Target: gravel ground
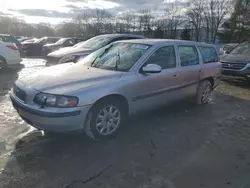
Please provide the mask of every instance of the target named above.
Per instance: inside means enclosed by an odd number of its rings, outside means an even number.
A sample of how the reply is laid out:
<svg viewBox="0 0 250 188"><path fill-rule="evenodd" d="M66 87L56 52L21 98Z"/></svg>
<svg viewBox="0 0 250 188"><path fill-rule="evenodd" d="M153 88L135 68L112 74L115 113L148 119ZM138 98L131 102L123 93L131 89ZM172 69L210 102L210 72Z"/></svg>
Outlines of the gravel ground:
<svg viewBox="0 0 250 188"><path fill-rule="evenodd" d="M216 90L211 104L203 106L198 106L191 102L186 102L164 108L135 117L128 121L120 135L112 140L101 142L94 142L82 135L69 135L47 136L29 126L20 119L11 105L7 94L13 82L18 78L44 68L44 61L40 59L24 59L23 63L25 67L18 73L14 71L0 72L0 183L0 187L13 188L98 188L202 188L250 188L250 116L249 112L250 100L250 85L240 80L226 78Z"/></svg>

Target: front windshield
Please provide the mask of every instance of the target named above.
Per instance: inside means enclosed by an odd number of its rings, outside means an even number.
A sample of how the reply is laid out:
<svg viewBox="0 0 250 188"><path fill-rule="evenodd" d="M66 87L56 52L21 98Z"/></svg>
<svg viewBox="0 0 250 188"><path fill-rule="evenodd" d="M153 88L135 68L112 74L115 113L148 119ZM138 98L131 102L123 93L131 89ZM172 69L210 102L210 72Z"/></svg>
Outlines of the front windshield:
<svg viewBox="0 0 250 188"><path fill-rule="evenodd" d="M238 46L234 49L232 50L230 54L231 54L238 55L236 54L241 55L249 55L250 53L250 42L246 42L244 43L243 43Z"/></svg>
<svg viewBox="0 0 250 188"><path fill-rule="evenodd" d="M107 46L91 54L79 62L79 63L98 68L103 69L122 71L128 71L141 57L150 47L150 45L140 44L131 43L127 43L121 42L122 43L118 43Z"/></svg>
<svg viewBox="0 0 250 188"><path fill-rule="evenodd" d="M62 44L67 40L69 39L67 38L63 38L59 40L54 44Z"/></svg>
<svg viewBox="0 0 250 188"><path fill-rule="evenodd" d="M84 42L80 45L76 46L79 48L87 48L91 49L96 50L105 46L112 40L112 37L104 36L96 36L98 37L94 37Z"/></svg>
<svg viewBox="0 0 250 188"><path fill-rule="evenodd" d="M73 47L77 48L81 46L85 41L81 42L80 42L74 45Z"/></svg>
<svg viewBox="0 0 250 188"><path fill-rule="evenodd" d="M42 37L44 38L41 38L35 41L35 43L39 43L48 38L46 37Z"/></svg>

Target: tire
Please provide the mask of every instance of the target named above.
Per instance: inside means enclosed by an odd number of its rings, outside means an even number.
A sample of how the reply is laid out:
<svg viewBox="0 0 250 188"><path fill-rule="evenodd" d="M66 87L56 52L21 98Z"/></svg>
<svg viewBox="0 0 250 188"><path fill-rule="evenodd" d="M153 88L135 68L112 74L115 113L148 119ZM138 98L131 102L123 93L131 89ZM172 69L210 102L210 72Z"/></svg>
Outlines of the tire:
<svg viewBox="0 0 250 188"><path fill-rule="evenodd" d="M0 70L3 70L6 66L6 60L2 57L0 55Z"/></svg>
<svg viewBox="0 0 250 188"><path fill-rule="evenodd" d="M210 81L209 80L205 80L201 82L200 83L197 90L196 99L196 103L199 104L208 104L211 98L212 90L212 85Z"/></svg>
<svg viewBox="0 0 250 188"><path fill-rule="evenodd" d="M104 99L94 105L88 114L85 121L84 126L84 131L87 136L92 138L93 139L98 141L100 140L109 139L115 136L119 131L126 118L126 111L122 104L122 102L116 99Z"/></svg>

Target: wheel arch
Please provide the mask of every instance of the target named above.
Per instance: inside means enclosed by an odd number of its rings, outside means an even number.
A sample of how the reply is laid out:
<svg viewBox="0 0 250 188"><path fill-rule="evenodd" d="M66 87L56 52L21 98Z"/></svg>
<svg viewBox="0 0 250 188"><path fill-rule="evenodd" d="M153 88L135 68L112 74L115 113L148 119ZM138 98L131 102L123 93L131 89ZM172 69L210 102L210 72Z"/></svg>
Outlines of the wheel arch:
<svg viewBox="0 0 250 188"><path fill-rule="evenodd" d="M213 88L214 86L214 78L212 77L209 77L205 78L201 80L200 79L200 83L203 81L208 80L212 85Z"/></svg>
<svg viewBox="0 0 250 188"><path fill-rule="evenodd" d="M7 62L5 58L1 55L0 54L0 59L4 60L3 61L3 69L7 64Z"/></svg>
<svg viewBox="0 0 250 188"><path fill-rule="evenodd" d="M109 100L116 100L120 101L123 105L124 108L127 115L129 114L129 104L127 98L120 94L110 94L105 96L104 96L98 99L93 105L91 109L98 103L102 101Z"/></svg>

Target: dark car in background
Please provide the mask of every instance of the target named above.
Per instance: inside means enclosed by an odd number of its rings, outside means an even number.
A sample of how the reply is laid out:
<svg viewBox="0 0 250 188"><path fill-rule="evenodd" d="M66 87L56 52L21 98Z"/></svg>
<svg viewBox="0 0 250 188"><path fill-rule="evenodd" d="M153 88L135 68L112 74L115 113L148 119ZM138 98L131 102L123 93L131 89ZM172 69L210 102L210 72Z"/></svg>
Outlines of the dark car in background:
<svg viewBox="0 0 250 188"><path fill-rule="evenodd" d="M139 35L127 34L108 34L104 35L100 35L92 38L86 41L78 43L72 47L68 47L62 48L47 55L46 60L47 60L46 65L52 65L70 62L74 62L76 63L80 58L84 57L97 50L113 42L122 40L139 39L144 39L144 36Z"/></svg>
<svg viewBox="0 0 250 188"><path fill-rule="evenodd" d="M43 54L43 47L44 45L49 43L53 43L57 42L60 38L56 37L45 37L32 41L26 41L22 43L23 45L23 49L26 56L42 56Z"/></svg>
<svg viewBox="0 0 250 188"><path fill-rule="evenodd" d="M77 38L62 38L55 43L47 44L43 46L43 55L45 55L45 56L50 53L59 49L63 47L68 47L73 46L81 41L83 41L83 39Z"/></svg>
<svg viewBox="0 0 250 188"><path fill-rule="evenodd" d="M10 43L14 43L17 47L21 57L25 56L24 55L23 47L20 41L17 40L13 35L7 34L0 34L0 41Z"/></svg>
<svg viewBox="0 0 250 188"><path fill-rule="evenodd" d="M250 42L245 42L239 45L227 54L221 56L220 59L220 60L222 64L222 73L226 75L243 77L249 81L250 81Z"/></svg>

